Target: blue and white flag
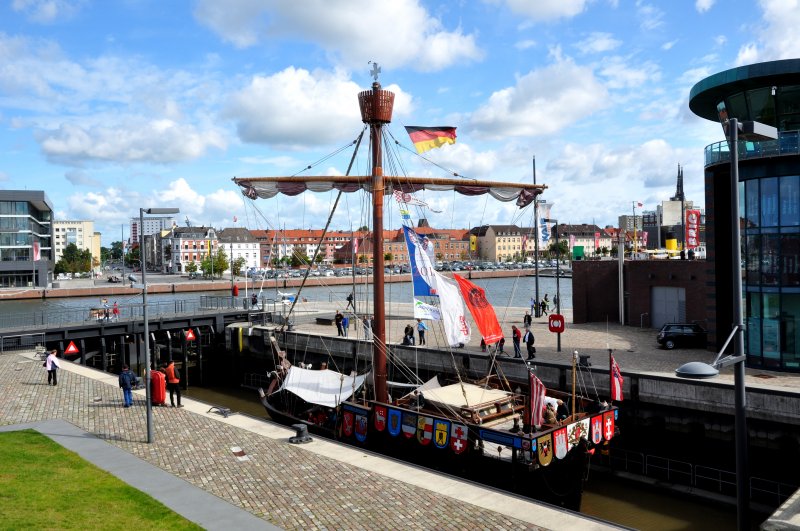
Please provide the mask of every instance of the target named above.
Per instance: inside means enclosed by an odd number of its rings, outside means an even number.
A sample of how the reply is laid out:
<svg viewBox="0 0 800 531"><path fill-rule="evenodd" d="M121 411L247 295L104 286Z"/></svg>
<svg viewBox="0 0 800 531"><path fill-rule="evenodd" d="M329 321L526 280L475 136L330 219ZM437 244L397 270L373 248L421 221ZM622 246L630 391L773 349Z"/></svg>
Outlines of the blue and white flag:
<svg viewBox="0 0 800 531"><path fill-rule="evenodd" d="M434 264L434 245L426 236L417 234L414 230L406 226L403 227L408 253L412 277L413 294L415 297L438 296L439 294L436 288Z"/></svg>

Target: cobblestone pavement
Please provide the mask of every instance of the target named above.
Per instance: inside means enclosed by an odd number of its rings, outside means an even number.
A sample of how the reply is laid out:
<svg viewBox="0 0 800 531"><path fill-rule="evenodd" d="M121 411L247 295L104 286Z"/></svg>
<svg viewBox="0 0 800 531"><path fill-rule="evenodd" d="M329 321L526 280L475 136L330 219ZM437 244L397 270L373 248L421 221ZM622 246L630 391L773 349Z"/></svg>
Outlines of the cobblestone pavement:
<svg viewBox="0 0 800 531"><path fill-rule="evenodd" d="M134 407L123 409L115 376L64 362L57 387L48 386L40 358L29 352L0 354L0 425L15 424L60 418L275 525L287 529L484 529L505 530L550 528L571 529L600 529L603 525L530 502L369 455L355 449L320 440L308 445L293 445L287 442L289 431L270 423L237 414L227 418L205 412L209 405L184 399L185 409L153 407L154 443L147 445L144 396L138 391ZM247 454L248 460L239 461L231 449L238 446ZM462 501L471 495L475 502Z"/></svg>

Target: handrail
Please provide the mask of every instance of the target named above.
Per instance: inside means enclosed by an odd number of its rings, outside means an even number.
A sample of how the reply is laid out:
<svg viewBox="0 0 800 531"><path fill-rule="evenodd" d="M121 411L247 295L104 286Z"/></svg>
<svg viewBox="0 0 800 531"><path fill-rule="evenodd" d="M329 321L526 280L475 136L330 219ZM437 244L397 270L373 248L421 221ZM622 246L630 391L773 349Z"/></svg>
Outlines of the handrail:
<svg viewBox="0 0 800 531"><path fill-rule="evenodd" d="M787 131L779 133L778 139L761 141L739 140L738 145L738 155L740 160L763 158L784 155L795 155L800 154L800 131ZM729 144L726 140L707 145L704 151L706 167L717 164L730 163L730 155Z"/></svg>

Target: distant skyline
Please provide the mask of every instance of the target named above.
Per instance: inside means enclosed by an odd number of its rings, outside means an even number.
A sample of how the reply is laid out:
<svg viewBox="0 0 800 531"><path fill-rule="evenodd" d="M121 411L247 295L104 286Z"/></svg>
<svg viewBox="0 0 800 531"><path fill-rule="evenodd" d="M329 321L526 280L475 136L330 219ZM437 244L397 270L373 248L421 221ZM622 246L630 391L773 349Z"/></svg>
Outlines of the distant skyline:
<svg viewBox="0 0 800 531"><path fill-rule="evenodd" d="M397 93L391 133L404 147L414 149L402 126L457 126L457 142L424 154L449 171L479 179L530 183L534 155L538 182L549 186L542 198L554 204L551 216L563 223L613 225L638 201L649 211L675 194L678 164L683 165L685 198L704 208L703 147L723 139L720 125L695 117L688 108L689 89L699 80L726 69L757 62L800 57L800 4L795 0L726 1L710 0L476 0L471 2L332 0L175 0L0 0L0 189L44 190L54 204L56 219L93 220L105 246L120 239L120 229L144 207L180 207L175 221L217 227L245 226L255 230L322 227L334 197L328 192L249 203L230 180L235 176L344 174L350 150L326 160L327 155L355 140L362 127L355 95L371 86L370 60L380 64L382 86ZM482 224L532 224L510 205L429 192L424 198L439 213L425 212L433 227L466 228ZM330 228L348 230L367 224L361 197L347 193ZM410 174L441 175L402 150L402 167ZM387 227L396 228L401 222L397 214L387 217ZM365 163L357 162L353 174L366 173Z"/></svg>

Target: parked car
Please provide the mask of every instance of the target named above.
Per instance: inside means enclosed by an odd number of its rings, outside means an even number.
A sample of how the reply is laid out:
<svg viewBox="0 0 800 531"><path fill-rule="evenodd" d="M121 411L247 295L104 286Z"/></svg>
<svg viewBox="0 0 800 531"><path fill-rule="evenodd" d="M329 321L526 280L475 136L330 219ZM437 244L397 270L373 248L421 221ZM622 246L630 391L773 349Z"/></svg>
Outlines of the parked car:
<svg viewBox="0 0 800 531"><path fill-rule="evenodd" d="M703 328L696 324L690 323L669 323L663 325L658 334L657 339L658 343L668 349L672 349L676 347L692 347L707 348L707 332Z"/></svg>

